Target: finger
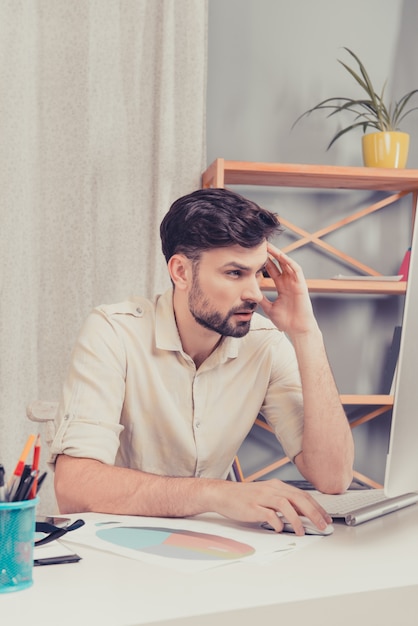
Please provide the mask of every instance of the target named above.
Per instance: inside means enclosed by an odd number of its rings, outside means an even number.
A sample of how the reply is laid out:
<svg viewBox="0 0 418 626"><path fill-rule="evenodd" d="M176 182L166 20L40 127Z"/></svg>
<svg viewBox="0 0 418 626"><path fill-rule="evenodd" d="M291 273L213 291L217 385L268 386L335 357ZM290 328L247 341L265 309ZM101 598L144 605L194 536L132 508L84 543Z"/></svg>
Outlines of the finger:
<svg viewBox="0 0 418 626"><path fill-rule="evenodd" d="M282 275L283 271L283 269L272 257L268 257L265 267L270 277L274 280Z"/></svg>
<svg viewBox="0 0 418 626"><path fill-rule="evenodd" d="M280 508L277 512L276 515L280 517L285 517L287 521L291 524L296 535L303 536L305 532L303 524L295 508L291 505L289 501L285 500L280 506Z"/></svg>
<svg viewBox="0 0 418 626"><path fill-rule="evenodd" d="M299 264L291 258L280 249L275 246L268 241L267 247L267 251L271 257L272 257L277 261L283 271L284 266L291 268L295 271L301 268Z"/></svg>
<svg viewBox="0 0 418 626"><path fill-rule="evenodd" d="M271 319L274 312L274 307L275 307L274 303L265 296L264 295L262 300L261 300L259 304L262 310L267 317ZM279 321L277 320L274 321L272 320L277 329L280 331L282 330L282 327ZM275 302L280 298L280 294L278 292L277 294L277 298Z"/></svg>
<svg viewBox="0 0 418 626"><path fill-rule="evenodd" d="M299 276L302 272L302 267L293 259L288 256L282 252L280 252L278 261L283 271L288 271Z"/></svg>
<svg viewBox="0 0 418 626"><path fill-rule="evenodd" d="M270 311L271 311L273 305L269 298L263 294L263 297L259 304L262 309L266 314Z"/></svg>
<svg viewBox="0 0 418 626"><path fill-rule="evenodd" d="M276 247L269 243L267 245L267 250L269 258L278 266L281 271L280 263L280 259L285 257L283 256L285 256L280 249Z"/></svg>
<svg viewBox="0 0 418 626"><path fill-rule="evenodd" d="M279 533L282 532L284 525L282 520L282 516L279 515L274 511L270 509L266 509L265 520L265 524L272 528L275 532ZM264 524L261 525L264 526Z"/></svg>
<svg viewBox="0 0 418 626"><path fill-rule="evenodd" d="M332 523L332 518L324 511L322 512L314 508L311 513L305 513L304 515L310 519L315 525L319 530L324 530L328 524Z"/></svg>
<svg viewBox="0 0 418 626"><path fill-rule="evenodd" d="M265 267L270 275L274 279L279 279L282 277L298 278L298 273L302 269L296 264L283 255L280 256L280 260L276 260L275 258L269 257Z"/></svg>
<svg viewBox="0 0 418 626"><path fill-rule="evenodd" d="M303 506L296 506L299 513L304 516L309 518L319 529L323 530L328 524L332 523L332 519L330 515L321 507L317 501L308 494L309 496L309 501L303 504Z"/></svg>
<svg viewBox="0 0 418 626"><path fill-rule="evenodd" d="M289 256L285 254L282 250L276 247L271 244L267 244L267 250L269 257L273 259L280 264L282 263L280 262L290 262L291 264L291 260Z"/></svg>
<svg viewBox="0 0 418 626"><path fill-rule="evenodd" d="M282 253L280 249L272 244L271 242L267 242L267 252L271 254L271 255L276 258Z"/></svg>
<svg viewBox="0 0 418 626"><path fill-rule="evenodd" d="M275 509L283 514L294 527L297 528L304 533L303 526L298 514L308 517L320 530L325 529L327 525L331 523L332 519L319 503L308 492L293 488L289 493L286 493L285 497L281 496L274 503Z"/></svg>
<svg viewBox="0 0 418 626"><path fill-rule="evenodd" d="M315 515L320 514L318 515L328 523L332 523L332 518L327 512L320 504L310 493L304 492L304 494L308 501L308 506L312 508L312 514ZM300 511L302 515L306 515L306 513ZM314 521L314 519L311 520Z"/></svg>

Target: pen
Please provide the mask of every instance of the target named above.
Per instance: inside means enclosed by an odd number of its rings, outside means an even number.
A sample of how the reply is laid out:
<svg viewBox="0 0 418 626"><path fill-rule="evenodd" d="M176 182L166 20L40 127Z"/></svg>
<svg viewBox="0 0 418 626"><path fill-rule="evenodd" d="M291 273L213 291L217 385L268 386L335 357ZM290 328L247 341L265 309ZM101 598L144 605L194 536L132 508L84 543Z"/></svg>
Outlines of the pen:
<svg viewBox="0 0 418 626"><path fill-rule="evenodd" d="M77 554L69 554L71 555L66 555L54 557L49 557L39 558L34 560L34 566L48 565L57 564L63 564L77 562L81 560L81 557Z"/></svg>
<svg viewBox="0 0 418 626"><path fill-rule="evenodd" d="M30 477L31 471L31 465L25 464L16 489L15 489L12 497L13 501L19 501L23 499L21 496L22 492L26 491L26 485L28 484L28 480L26 480Z"/></svg>
<svg viewBox="0 0 418 626"><path fill-rule="evenodd" d="M2 502L6 501L6 497L5 478L5 473L4 466L0 464L0 502Z"/></svg>
<svg viewBox="0 0 418 626"><path fill-rule="evenodd" d="M39 491L47 475L47 474L46 470L38 479L37 484L37 492L35 493L39 493Z"/></svg>
<svg viewBox="0 0 418 626"><path fill-rule="evenodd" d="M9 482L8 487L8 500L12 502L19 485L20 479L23 472L26 458L34 442L36 437L32 433L28 438L25 445L17 464L13 474Z"/></svg>
<svg viewBox="0 0 418 626"><path fill-rule="evenodd" d="M40 454L40 436L38 433L34 448L33 458L32 465L32 471L35 471L36 473L29 495L28 494L29 499L35 498L37 491L37 486Z"/></svg>
<svg viewBox="0 0 418 626"><path fill-rule="evenodd" d="M33 486L33 484L38 474L38 470L30 472L30 473L21 484L18 489L14 497L14 501L21 501L29 499L29 495Z"/></svg>

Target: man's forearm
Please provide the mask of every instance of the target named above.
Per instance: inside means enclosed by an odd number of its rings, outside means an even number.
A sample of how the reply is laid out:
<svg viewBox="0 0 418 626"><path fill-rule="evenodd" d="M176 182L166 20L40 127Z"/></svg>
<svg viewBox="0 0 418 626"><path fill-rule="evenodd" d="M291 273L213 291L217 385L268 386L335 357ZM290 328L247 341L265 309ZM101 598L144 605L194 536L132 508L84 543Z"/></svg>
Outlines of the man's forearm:
<svg viewBox="0 0 418 626"><path fill-rule="evenodd" d="M324 491L337 492L345 489L351 481L354 452L354 447L350 427L339 398L339 394L328 361L321 333L318 329L292 339L296 351L301 375L304 404L304 422L303 451L295 463L305 476L319 488Z"/></svg>
<svg viewBox="0 0 418 626"><path fill-rule="evenodd" d="M135 470L107 465L95 460L60 455L57 460L55 472L55 491L60 513L77 513L89 511L116 514L173 517L181 517L198 514L211 509L209 503L211 495L217 484L224 481L208 479L167 477L150 474Z"/></svg>

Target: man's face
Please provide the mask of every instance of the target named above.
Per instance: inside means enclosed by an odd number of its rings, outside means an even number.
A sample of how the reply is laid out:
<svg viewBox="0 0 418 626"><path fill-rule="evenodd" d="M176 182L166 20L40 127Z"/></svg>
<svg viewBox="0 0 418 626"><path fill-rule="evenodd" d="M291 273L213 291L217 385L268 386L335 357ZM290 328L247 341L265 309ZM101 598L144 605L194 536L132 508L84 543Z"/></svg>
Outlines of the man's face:
<svg viewBox="0 0 418 626"><path fill-rule="evenodd" d="M204 327L224 336L242 337L248 333L252 314L263 297L259 285L262 278L262 274L267 258L267 241L254 248L244 248L238 245L225 248L219 248L203 252L200 260L193 272L193 280L189 294L189 309L195 320Z"/></svg>

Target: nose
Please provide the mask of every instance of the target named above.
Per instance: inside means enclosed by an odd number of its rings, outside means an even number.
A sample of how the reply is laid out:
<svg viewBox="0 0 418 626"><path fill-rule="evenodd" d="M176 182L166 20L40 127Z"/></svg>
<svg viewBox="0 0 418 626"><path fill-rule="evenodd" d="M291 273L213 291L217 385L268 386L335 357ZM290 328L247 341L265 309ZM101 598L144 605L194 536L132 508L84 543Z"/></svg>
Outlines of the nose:
<svg viewBox="0 0 418 626"><path fill-rule="evenodd" d="M263 296L262 291L261 291L259 283L256 277L249 280L241 294L241 299L244 301L252 301L258 303L262 302Z"/></svg>

